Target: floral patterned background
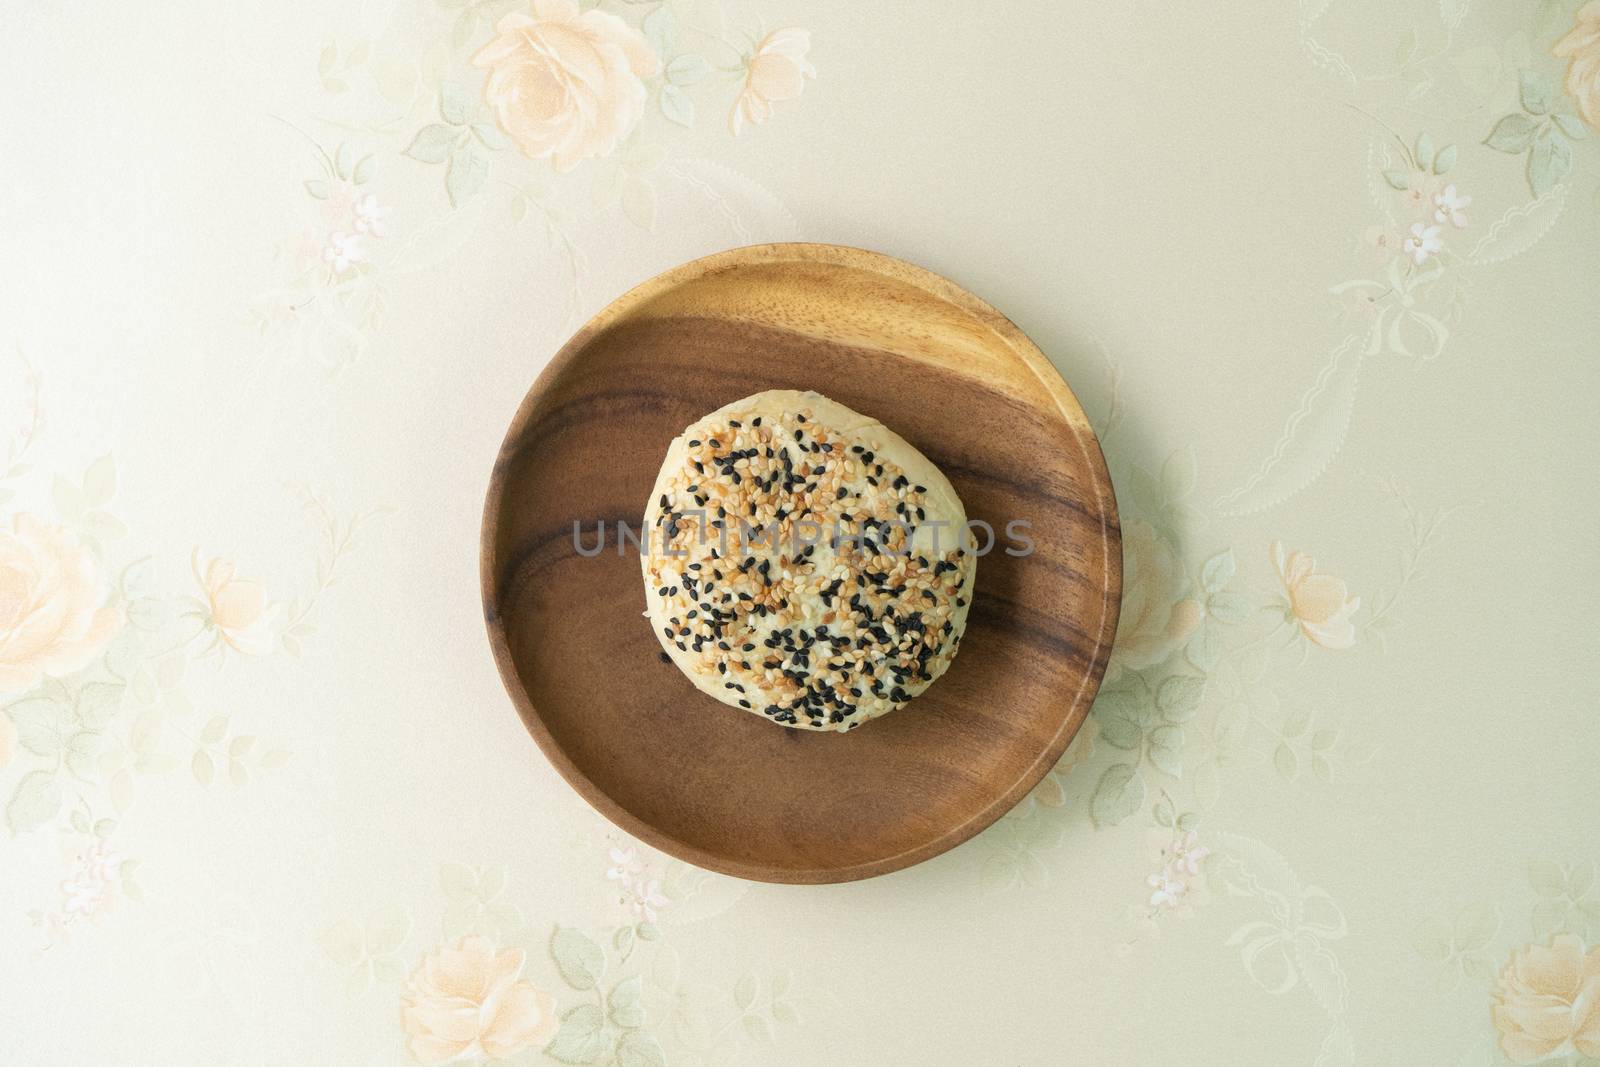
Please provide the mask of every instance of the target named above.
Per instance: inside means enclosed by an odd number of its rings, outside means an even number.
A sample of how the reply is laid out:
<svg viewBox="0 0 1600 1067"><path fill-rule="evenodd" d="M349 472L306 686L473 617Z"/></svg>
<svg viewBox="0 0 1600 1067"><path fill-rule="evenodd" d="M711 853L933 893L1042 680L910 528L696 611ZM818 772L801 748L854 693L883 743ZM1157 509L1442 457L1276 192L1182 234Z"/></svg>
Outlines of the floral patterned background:
<svg viewBox="0 0 1600 1067"><path fill-rule="evenodd" d="M0 383L0 1026L10 1063L169 1065L1117 1063L1564 1065L1600 1062L1600 823L1597 814L1600 540L1600 2L1565 0L1298 0L1296 4L898 5L760 0L257 0L244 3L30 5L8 14ZM877 247L947 274L1006 310L1052 356L1092 412L1119 490L1127 553L1123 626L1103 696L1064 760L1016 810L969 844L909 871L843 887L757 886L687 868L627 839L580 803L541 758L509 706L486 651L476 594L477 525L489 463L517 400L566 333L627 286L687 258L739 244L793 238Z"/></svg>

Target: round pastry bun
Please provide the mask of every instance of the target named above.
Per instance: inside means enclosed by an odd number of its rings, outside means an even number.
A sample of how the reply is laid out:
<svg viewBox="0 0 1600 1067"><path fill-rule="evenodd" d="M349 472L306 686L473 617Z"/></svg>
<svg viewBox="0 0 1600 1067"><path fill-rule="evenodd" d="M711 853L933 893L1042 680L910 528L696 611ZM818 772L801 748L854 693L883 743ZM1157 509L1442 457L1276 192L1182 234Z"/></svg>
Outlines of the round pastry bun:
<svg viewBox="0 0 1600 1067"><path fill-rule="evenodd" d="M815 392L772 390L732 402L695 422L670 444L645 512L641 557L649 619L665 654L700 690L722 702L794 728L845 731L886 713L922 692L950 666L965 627L976 570L963 507L949 481L922 453L882 424Z"/></svg>

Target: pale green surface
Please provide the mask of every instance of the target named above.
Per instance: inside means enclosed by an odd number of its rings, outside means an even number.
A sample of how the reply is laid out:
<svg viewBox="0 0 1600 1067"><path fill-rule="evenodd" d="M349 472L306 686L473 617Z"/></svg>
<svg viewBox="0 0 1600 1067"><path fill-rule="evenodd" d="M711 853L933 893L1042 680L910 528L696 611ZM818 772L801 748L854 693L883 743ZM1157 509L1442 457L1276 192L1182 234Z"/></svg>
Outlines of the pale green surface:
<svg viewBox="0 0 1600 1067"><path fill-rule="evenodd" d="M96 603L131 563L117 634L86 672L3 696L0 793L11 832L0 843L0 1032L11 1063L371 1066L406 1063L401 993L422 958L468 930L528 951L519 975L570 1016L549 1053L637 1064L1504 1064L1490 1002L1511 953L1559 933L1600 941L1596 592L1600 585L1600 135L1579 120L1550 45L1574 24L1574 2L919 4L681 0L604 4L665 53L670 85L622 148L560 174L503 146L469 62L504 3L297 3L29 5L7 18L0 421L2 531L23 511L93 547ZM895 876L833 888L750 887L636 852L637 870L606 879L622 841L554 775L513 714L486 651L476 594L479 506L492 451L545 352L624 287L689 257L738 243L833 240L898 254L956 279L1013 317L1063 369L1104 436L1131 547L1128 622L1108 693L1062 765L1016 813L957 851ZM740 76L724 72L752 34L808 27L816 79L735 140L726 126ZM1406 236L1412 164L1441 168L1471 205L1421 269L1379 257L1368 230ZM1291 621L1271 546L1305 553L1360 606L1313 641ZM321 250L354 221L341 171L386 212L366 268L333 286ZM1177 818L1207 850L1178 908L1150 901ZM234 561L233 632L219 635L189 557ZM636 929L622 885L654 898L655 923ZM64 921L72 904L119 903L99 920ZM32 366L43 419L29 437Z"/></svg>

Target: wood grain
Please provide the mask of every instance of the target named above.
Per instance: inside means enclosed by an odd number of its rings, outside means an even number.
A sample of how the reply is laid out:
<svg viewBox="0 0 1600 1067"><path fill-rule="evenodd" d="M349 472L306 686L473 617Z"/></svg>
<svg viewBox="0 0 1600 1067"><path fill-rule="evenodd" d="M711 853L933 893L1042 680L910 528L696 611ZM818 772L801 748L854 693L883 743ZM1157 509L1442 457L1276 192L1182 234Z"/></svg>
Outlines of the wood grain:
<svg viewBox="0 0 1600 1067"><path fill-rule="evenodd" d="M1114 498L1098 444L1073 394L1033 343L994 309L943 278L883 255L836 245L782 244L735 249L680 266L626 293L577 332L540 375L513 420L492 473L483 526L481 584L490 641L505 684L530 732L558 770L586 799L621 828L659 849L706 868L756 880L815 883L868 877L911 865L963 842L1007 811L1054 765L1087 713L1112 647L1121 590L1121 548ZM976 596L960 653L946 675L904 708L848 734L793 732L710 700L658 656L633 547L585 559L572 545L575 520L591 544L598 519L637 526L667 445L691 421L740 396L773 388L816 390L887 424L924 452L952 481L970 516L1003 529L1012 518L1029 521L1034 553L1015 557L997 548L979 560Z"/></svg>

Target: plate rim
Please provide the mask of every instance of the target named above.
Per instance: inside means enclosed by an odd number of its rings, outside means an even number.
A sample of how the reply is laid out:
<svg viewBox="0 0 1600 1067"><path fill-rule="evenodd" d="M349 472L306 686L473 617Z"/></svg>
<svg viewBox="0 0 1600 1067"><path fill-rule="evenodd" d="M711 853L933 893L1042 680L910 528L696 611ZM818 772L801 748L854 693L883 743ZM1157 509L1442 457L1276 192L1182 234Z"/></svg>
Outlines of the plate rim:
<svg viewBox="0 0 1600 1067"><path fill-rule="evenodd" d="M588 804L618 828L663 853L713 872L760 882L780 884L824 884L854 881L902 870L942 854L973 838L1013 809L1056 764L1085 721L1104 676L1119 623L1123 580L1120 521L1115 494L1098 436L1068 383L1033 341L1002 312L948 278L888 254L848 245L811 242L778 242L738 246L681 263L627 289L590 318L560 346L530 386L509 423L491 468L480 527L479 564L480 601L489 643L502 684L529 734L556 771ZM745 264L803 261L877 272L922 288L989 325L1033 374L1053 400L1060 416L1073 428L1088 461L1101 510L1102 541L1105 551L1105 611L1085 675L1057 732L1030 765L993 801L935 838L892 855L839 867L793 868L727 858L692 845L631 814L582 772L552 735L526 691L515 664L498 607L499 596L493 572L494 550L505 486L504 467L528 425L532 410L558 375L597 334L663 292L716 271Z"/></svg>

